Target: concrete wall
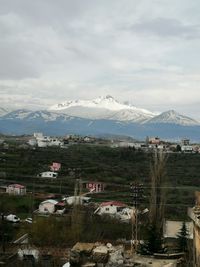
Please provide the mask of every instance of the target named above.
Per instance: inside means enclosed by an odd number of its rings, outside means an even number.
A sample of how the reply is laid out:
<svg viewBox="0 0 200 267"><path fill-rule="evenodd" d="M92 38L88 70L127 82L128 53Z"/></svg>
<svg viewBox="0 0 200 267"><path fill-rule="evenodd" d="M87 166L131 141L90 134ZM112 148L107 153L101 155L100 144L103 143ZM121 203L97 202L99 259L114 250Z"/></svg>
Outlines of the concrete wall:
<svg viewBox="0 0 200 267"><path fill-rule="evenodd" d="M194 223L194 261L195 265L193 266L198 267L200 266L200 228L196 225Z"/></svg>

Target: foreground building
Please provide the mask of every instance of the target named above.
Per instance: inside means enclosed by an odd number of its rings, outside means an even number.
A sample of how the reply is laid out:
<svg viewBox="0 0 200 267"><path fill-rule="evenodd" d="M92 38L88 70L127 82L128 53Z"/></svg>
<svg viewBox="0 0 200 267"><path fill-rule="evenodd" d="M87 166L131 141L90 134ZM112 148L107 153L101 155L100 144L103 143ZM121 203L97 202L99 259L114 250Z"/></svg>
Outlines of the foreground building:
<svg viewBox="0 0 200 267"><path fill-rule="evenodd" d="M194 208L190 209L189 210L189 215L193 222L193 230L194 228L193 235L193 241L194 239L193 246L194 264L195 267L199 267L200 265L200 192L196 192L196 204Z"/></svg>

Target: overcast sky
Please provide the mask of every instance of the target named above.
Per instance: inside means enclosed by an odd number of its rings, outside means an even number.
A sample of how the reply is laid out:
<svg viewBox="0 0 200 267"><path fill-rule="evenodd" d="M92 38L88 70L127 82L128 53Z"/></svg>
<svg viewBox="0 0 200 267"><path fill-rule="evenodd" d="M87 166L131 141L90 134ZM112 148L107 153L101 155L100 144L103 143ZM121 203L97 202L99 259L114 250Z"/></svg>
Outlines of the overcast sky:
<svg viewBox="0 0 200 267"><path fill-rule="evenodd" d="M200 0L64 0L0 0L0 90L0 101L2 106L38 108L43 108L62 101L72 99L88 99L109 94L121 101L129 101L138 107L148 108L152 111L165 111L169 109L174 109L184 114L200 119L200 6Z"/></svg>

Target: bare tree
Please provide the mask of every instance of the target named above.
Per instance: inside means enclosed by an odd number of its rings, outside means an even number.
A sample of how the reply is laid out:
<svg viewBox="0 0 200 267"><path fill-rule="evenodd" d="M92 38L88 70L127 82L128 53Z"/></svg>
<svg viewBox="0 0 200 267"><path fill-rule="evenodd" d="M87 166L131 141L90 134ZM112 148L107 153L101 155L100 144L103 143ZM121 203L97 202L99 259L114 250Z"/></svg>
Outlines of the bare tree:
<svg viewBox="0 0 200 267"><path fill-rule="evenodd" d="M166 176L167 178L166 169L167 155L161 151L156 150L153 156L153 160L152 160L150 168L151 184L150 205L149 220L150 220L151 230L155 231L155 234L160 242L162 237L162 236L164 220L164 213L166 198ZM160 244L153 246L158 248L161 244L161 241L160 243Z"/></svg>

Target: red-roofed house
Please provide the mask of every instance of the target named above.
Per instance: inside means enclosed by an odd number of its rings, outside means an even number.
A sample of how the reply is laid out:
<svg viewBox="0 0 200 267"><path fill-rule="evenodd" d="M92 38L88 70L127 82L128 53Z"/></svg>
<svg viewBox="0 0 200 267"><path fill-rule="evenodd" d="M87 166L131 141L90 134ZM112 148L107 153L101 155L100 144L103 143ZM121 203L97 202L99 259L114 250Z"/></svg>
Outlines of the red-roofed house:
<svg viewBox="0 0 200 267"><path fill-rule="evenodd" d="M6 192L7 193L13 195L26 195L26 187L22 185L18 184L12 184L8 186L7 185Z"/></svg>

